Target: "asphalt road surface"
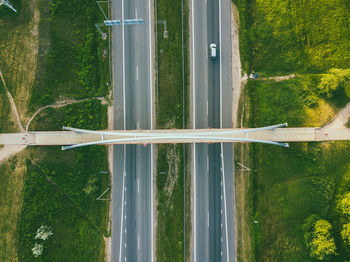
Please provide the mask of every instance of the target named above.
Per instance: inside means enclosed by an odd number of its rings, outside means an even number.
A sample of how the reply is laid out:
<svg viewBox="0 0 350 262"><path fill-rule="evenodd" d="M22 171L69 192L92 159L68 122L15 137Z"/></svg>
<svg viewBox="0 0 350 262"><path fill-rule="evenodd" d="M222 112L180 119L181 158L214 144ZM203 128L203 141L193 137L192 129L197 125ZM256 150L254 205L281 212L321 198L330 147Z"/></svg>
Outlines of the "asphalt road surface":
<svg viewBox="0 0 350 262"><path fill-rule="evenodd" d="M152 81L151 77L150 20L150 2L139 0L113 0L112 5L112 13L113 19L123 19L142 18L145 24L137 25L114 26L113 31L113 38L112 42L113 54L114 110L114 129L152 129L152 102L151 91ZM113 185L112 253L112 261L153 261L153 227L152 204L153 194L152 190L153 178L152 170L153 166L153 149L151 145L122 145L114 147L113 166L114 170Z"/></svg>
<svg viewBox="0 0 350 262"><path fill-rule="evenodd" d="M205 1L193 0L192 12L193 54L194 117L195 128L203 128L210 127L214 128L227 127L232 127L232 91L231 32L231 6L229 0L209 0ZM194 218L194 240L193 261L235 261L235 247L234 192L233 161L233 146L229 144L196 144L194 150ZM209 60L209 43L216 43L218 50L218 58L214 61Z"/></svg>

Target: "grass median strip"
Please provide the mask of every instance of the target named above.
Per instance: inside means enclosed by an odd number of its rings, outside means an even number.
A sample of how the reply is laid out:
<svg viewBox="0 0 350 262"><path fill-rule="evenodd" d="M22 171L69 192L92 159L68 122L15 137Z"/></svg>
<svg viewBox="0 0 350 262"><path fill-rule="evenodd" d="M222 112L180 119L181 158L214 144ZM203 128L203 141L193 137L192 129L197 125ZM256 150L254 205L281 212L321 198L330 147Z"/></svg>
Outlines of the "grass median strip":
<svg viewBox="0 0 350 262"><path fill-rule="evenodd" d="M160 129L165 128L183 128L187 126L189 84L188 77L188 17L187 0L182 1L157 0L155 9L157 20L157 34L156 57L157 61L156 118L157 123L156 127ZM157 261L184 261L184 256L189 257L190 227L190 218L189 214L190 210L190 181L185 160L185 155L188 150L188 146L178 145L167 145L157 145L157 173L156 178L157 192L156 196L157 202L157 230L156 235L157 239L156 250ZM184 198L186 194L186 203Z"/></svg>

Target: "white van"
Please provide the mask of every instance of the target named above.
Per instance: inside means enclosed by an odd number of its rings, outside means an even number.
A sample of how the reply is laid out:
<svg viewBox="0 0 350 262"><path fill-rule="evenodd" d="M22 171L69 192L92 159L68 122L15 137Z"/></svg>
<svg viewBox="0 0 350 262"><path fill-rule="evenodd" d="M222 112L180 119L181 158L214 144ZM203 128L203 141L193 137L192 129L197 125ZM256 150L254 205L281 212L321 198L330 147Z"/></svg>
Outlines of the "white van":
<svg viewBox="0 0 350 262"><path fill-rule="evenodd" d="M215 43L211 43L209 46L209 56L211 60L215 60L217 55L217 48Z"/></svg>

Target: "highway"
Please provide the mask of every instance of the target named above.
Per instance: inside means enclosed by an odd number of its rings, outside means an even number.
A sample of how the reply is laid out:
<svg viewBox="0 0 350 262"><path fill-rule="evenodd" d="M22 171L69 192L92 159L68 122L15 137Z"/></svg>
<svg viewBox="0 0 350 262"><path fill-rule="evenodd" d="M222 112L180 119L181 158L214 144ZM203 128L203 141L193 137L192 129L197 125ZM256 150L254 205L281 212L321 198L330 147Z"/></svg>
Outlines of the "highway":
<svg viewBox="0 0 350 262"><path fill-rule="evenodd" d="M192 49L193 115L194 128L204 128L209 127L213 128L232 127L232 96L231 27L231 5L229 0L209 0L205 1L193 0L191 10L192 14ZM194 242L193 261L235 261L234 181L233 170L233 146L229 144L217 144L195 144L193 152L193 175L194 191L193 236ZM208 47L210 43L216 43L218 50L218 58L214 61L209 61L208 56Z"/></svg>
<svg viewBox="0 0 350 262"><path fill-rule="evenodd" d="M151 15L151 2L139 0L112 0L112 19L120 19L123 23L123 19L142 18L145 24L140 25L122 25L113 27L112 52L113 56L112 60L113 74L114 126L114 130L127 129L152 129L152 64L151 57L152 44L150 13ZM153 261L153 145L119 145L114 147L113 164L114 174L112 184L113 203L112 228L112 261Z"/></svg>

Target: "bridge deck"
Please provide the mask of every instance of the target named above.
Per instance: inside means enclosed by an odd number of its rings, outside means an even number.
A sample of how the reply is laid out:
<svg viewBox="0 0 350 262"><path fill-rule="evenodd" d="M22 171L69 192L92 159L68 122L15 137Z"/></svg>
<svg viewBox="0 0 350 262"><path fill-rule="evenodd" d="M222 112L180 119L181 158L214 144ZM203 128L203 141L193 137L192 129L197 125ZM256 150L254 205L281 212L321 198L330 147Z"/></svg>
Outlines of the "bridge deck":
<svg viewBox="0 0 350 262"><path fill-rule="evenodd" d="M281 142L297 142L316 141L339 140L350 140L350 129L343 128L339 129L305 128L277 128L273 130L263 130L251 132L232 133L221 134L216 132L225 131L242 130L244 129L198 129L194 130L190 129L184 130L151 130L115 131L104 131L105 135L86 133L78 133L70 131L36 132L4 134L0 134L0 144L31 145L70 145L104 140L113 140L131 138L135 140L131 141L118 141L113 144L134 144L157 143L204 143L229 142L222 138L237 138L261 140ZM209 133L204 136L203 133Z"/></svg>

